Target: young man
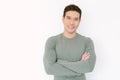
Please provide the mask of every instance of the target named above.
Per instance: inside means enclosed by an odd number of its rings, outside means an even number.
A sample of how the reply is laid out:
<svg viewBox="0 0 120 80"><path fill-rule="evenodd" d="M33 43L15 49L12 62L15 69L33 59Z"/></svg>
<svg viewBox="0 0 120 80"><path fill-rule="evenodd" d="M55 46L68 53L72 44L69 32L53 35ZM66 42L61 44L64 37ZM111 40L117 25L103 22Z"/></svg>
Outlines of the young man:
<svg viewBox="0 0 120 80"><path fill-rule="evenodd" d="M64 32L55 36L50 37L47 41L45 47L45 52L43 60L44 64L45 70L49 75L54 75L54 80L86 80L85 75L85 73L92 72L94 68L96 59L96 57L94 49L93 41L89 38L81 35L76 32L77 29L79 25L81 18L81 13L82 15L81 9L77 6L73 4L72 4L65 7L62 20L64 25Z"/></svg>

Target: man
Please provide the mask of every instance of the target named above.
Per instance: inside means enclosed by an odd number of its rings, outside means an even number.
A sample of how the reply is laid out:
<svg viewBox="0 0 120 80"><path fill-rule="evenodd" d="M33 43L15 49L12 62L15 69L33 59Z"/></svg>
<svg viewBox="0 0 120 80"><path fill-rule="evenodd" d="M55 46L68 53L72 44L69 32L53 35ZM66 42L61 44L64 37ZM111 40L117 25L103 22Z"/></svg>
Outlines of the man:
<svg viewBox="0 0 120 80"><path fill-rule="evenodd" d="M54 75L54 80L86 80L85 75L85 73L92 72L94 68L96 59L96 57L94 49L93 41L89 38L81 35L76 32L77 29L79 25L81 18L81 13L82 15L81 9L77 6L73 4L72 4L65 7L62 20L64 25L64 32L55 36L50 37L47 41L45 47L45 52L43 62L44 62L45 70L49 75Z"/></svg>

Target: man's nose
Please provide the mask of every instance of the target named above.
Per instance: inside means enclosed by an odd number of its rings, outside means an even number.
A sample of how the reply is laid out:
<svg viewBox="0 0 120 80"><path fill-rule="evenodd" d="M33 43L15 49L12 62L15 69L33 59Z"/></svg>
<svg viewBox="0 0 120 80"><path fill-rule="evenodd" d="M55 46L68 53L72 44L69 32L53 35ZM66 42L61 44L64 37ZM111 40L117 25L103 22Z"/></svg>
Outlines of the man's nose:
<svg viewBox="0 0 120 80"><path fill-rule="evenodd" d="M71 19L70 24L74 24L74 20L72 20Z"/></svg>

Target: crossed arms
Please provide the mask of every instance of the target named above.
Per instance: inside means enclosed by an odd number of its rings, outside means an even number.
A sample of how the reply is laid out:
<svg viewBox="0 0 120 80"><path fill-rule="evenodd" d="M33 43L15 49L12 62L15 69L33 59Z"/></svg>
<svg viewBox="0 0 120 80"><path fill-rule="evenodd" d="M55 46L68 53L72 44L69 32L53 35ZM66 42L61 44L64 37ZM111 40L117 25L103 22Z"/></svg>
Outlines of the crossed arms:
<svg viewBox="0 0 120 80"><path fill-rule="evenodd" d="M57 59L56 53L55 50L55 39L51 38L47 40L45 47L45 52L43 60L44 65L45 69L45 70L47 73L48 74L52 75L67 76L81 75L81 73L85 73L93 71L95 65L96 57L94 49L94 46L92 41L89 37L87 40L85 52L80 59L80 61L75 62L71 62L63 60L61 60Z"/></svg>

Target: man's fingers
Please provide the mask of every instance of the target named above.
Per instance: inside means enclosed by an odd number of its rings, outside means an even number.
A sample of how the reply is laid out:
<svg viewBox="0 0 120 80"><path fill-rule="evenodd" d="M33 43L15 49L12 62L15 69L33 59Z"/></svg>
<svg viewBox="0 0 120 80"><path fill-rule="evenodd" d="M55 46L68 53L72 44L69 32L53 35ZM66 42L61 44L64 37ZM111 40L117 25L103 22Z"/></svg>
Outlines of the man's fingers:
<svg viewBox="0 0 120 80"><path fill-rule="evenodd" d="M90 55L90 53L89 52L85 52L82 56L82 60L86 60L89 59Z"/></svg>
<svg viewBox="0 0 120 80"><path fill-rule="evenodd" d="M90 53L88 52L84 53L83 56L84 56L87 57L85 56L90 56Z"/></svg>
<svg viewBox="0 0 120 80"><path fill-rule="evenodd" d="M86 52L82 55L81 60L85 61L85 60L89 59L90 55L90 53L88 52Z"/></svg>

